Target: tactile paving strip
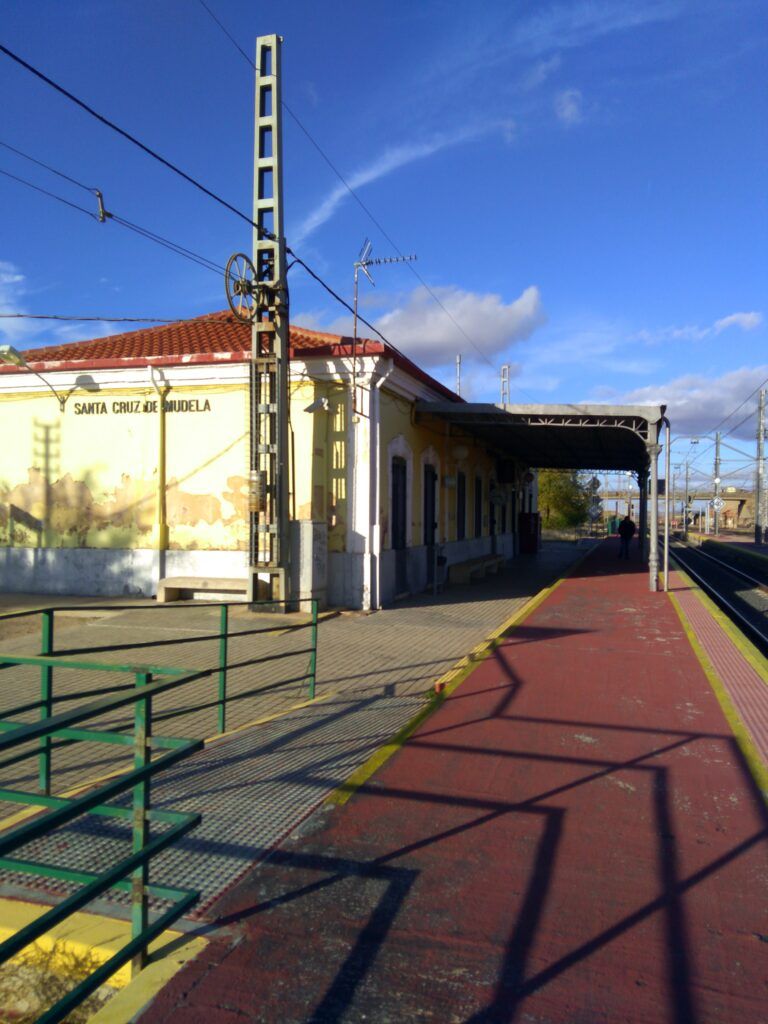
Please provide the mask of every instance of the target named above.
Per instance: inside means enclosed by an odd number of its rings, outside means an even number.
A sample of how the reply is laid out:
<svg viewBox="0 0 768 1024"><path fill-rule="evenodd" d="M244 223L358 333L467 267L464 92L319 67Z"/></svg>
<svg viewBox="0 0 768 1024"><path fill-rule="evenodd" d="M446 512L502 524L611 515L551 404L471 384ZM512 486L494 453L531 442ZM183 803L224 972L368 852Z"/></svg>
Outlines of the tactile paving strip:
<svg viewBox="0 0 768 1024"><path fill-rule="evenodd" d="M378 697L345 697L299 710L286 717L216 743L160 778L154 787L153 807L203 813L202 825L154 860L150 879L155 883L201 890L201 899L193 914L199 917L251 865L259 860L414 714L423 703L423 697ZM81 870L102 870L126 855L130 847L130 833L127 823L90 816L24 847L17 856ZM0 871L0 882L55 895L71 892L73 885ZM105 897L113 902L128 903L129 895L115 892Z"/></svg>

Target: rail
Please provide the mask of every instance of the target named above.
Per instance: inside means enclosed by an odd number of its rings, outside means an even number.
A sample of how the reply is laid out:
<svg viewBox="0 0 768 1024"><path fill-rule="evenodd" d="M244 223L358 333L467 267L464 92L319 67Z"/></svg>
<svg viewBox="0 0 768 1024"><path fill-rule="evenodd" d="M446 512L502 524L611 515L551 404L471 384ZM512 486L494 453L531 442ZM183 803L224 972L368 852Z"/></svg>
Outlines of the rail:
<svg viewBox="0 0 768 1024"><path fill-rule="evenodd" d="M763 651L768 651L768 634L754 623L742 612L719 590L704 576L691 566L691 553L687 548L682 555L680 547L671 549L670 557L679 563L686 573L692 577L705 593L709 595L747 636Z"/></svg>

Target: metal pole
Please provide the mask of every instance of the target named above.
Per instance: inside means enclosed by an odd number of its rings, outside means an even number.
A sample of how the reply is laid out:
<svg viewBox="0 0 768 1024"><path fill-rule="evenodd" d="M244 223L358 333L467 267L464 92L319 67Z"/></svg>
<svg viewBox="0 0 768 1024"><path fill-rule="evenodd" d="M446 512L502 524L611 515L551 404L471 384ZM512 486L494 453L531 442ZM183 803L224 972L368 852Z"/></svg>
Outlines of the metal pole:
<svg viewBox="0 0 768 1024"><path fill-rule="evenodd" d="M146 697L136 701L134 715L134 769L144 768L151 760L152 698ZM150 805L150 781L148 778L133 787L132 853L139 853L143 851L149 837L148 813ZM131 908L132 938L137 939L148 927L148 910L147 887L149 880L149 866L146 862L132 873L132 904ZM134 974L142 970L146 961L146 949L142 949L132 960L132 970ZM135 676L136 688L142 688L152 683L152 674L138 671Z"/></svg>
<svg viewBox="0 0 768 1024"><path fill-rule="evenodd" d="M765 430L766 394L765 388L760 390L758 404L757 445L756 458L755 499L755 520L754 543L763 544L766 523L765 518L766 491L765 484L765 459L764 452Z"/></svg>
<svg viewBox="0 0 768 1024"><path fill-rule="evenodd" d="M224 733L226 726L227 677L228 643L228 605L222 604L220 611L219 660L218 693L218 733Z"/></svg>
<svg viewBox="0 0 768 1024"><path fill-rule="evenodd" d="M461 394L461 354L456 354L456 394L460 396Z"/></svg>
<svg viewBox="0 0 768 1024"><path fill-rule="evenodd" d="M688 539L689 498L690 488L690 476L689 472L690 468L689 464L686 460L685 467L685 492L684 499L683 522L683 536L686 543Z"/></svg>
<svg viewBox="0 0 768 1024"><path fill-rule="evenodd" d="M356 365L357 343L358 321L358 310L359 266L356 262L354 269L353 336L352 359L352 416L355 417L357 409L356 404L356 390L357 382Z"/></svg>
<svg viewBox="0 0 768 1024"><path fill-rule="evenodd" d="M721 463L720 456L721 433L717 431L716 437L714 467L715 489L714 522L714 533L716 537L719 533L719 527L720 523L719 516L719 511L717 504L719 498L720 478L720 467Z"/></svg>
<svg viewBox="0 0 768 1024"><path fill-rule="evenodd" d="M658 591L658 469L657 460L660 449L658 443L658 424L649 425L649 432L651 439L646 445L650 464L650 534L649 557L649 587L652 592Z"/></svg>
<svg viewBox="0 0 768 1024"><path fill-rule="evenodd" d="M670 526L669 519L670 512L669 495L669 488L665 484L665 515L664 538L663 570L664 576L664 591L668 591L669 563L669 530ZM666 416L661 419L665 425L665 481L669 481L670 477L671 445L671 430L670 423Z"/></svg>
<svg viewBox="0 0 768 1024"><path fill-rule="evenodd" d="M311 614L312 618L311 633L311 648L309 672L309 700L315 700L316 682L317 652L318 618L318 601L312 598L311 605Z"/></svg>
<svg viewBox="0 0 768 1024"><path fill-rule="evenodd" d="M39 743L40 751L38 759L39 788L43 794L50 795L51 789L51 735L40 738ZM52 716L53 712L53 666L41 666L39 719L43 720ZM53 654L54 648L54 609L45 609L42 614L41 656L47 657Z"/></svg>

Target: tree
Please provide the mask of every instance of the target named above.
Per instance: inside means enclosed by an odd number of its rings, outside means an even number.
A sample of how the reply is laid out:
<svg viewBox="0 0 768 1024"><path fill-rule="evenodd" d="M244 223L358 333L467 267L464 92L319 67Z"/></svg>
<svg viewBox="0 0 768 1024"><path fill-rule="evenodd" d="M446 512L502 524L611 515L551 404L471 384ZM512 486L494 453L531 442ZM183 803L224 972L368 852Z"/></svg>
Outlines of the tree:
<svg viewBox="0 0 768 1024"><path fill-rule="evenodd" d="M545 527L562 528L574 527L583 524L587 519L594 492L590 482L584 480L579 472L572 470L540 470L538 477L538 505Z"/></svg>

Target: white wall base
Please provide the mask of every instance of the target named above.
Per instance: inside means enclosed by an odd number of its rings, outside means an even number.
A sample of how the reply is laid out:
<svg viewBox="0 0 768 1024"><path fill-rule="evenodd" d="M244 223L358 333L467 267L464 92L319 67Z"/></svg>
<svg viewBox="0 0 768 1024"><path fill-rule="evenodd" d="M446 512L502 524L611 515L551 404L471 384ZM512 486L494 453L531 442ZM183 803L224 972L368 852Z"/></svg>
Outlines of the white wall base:
<svg viewBox="0 0 768 1024"><path fill-rule="evenodd" d="M0 548L0 590L7 592L24 592L46 594L114 597L125 596L154 596L159 578L175 575L245 577L247 573L247 553L243 551L192 551L170 550L162 552L150 549L42 548Z"/></svg>

